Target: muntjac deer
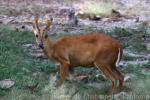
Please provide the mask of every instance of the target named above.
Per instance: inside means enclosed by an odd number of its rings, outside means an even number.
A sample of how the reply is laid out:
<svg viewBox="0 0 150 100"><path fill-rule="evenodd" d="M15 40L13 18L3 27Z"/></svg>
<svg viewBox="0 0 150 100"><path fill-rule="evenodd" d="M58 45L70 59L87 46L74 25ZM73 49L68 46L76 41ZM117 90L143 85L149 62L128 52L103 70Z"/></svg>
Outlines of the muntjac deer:
<svg viewBox="0 0 150 100"><path fill-rule="evenodd" d="M124 80L124 76L117 68L117 66L122 56L123 50L122 45L116 40L102 33L96 33L98 34L93 33L84 35L74 36L66 37L59 40L55 42L51 40L48 36L48 32L51 26L52 22L51 20L47 20L47 26L42 31L39 27L38 18L35 18L35 20L33 24L33 28L36 39L36 41L38 45L44 52L48 57L50 59L54 60L59 63L60 63L60 84L62 84L67 76L69 76L69 73L71 69L78 66L89 67L96 67L103 72L103 73L112 83L112 87L110 91L110 94L113 94L114 91L117 86L117 83L119 79L119 88L122 92Z"/></svg>

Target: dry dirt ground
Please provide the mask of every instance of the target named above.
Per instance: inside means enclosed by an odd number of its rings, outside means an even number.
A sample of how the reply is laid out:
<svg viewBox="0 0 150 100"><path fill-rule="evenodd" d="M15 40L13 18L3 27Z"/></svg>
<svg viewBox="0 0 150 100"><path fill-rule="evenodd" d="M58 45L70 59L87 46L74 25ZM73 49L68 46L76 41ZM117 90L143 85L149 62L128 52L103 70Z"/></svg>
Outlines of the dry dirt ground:
<svg viewBox="0 0 150 100"><path fill-rule="evenodd" d="M111 1L105 0L96 0L92 1L88 0L89 1L79 0L75 1L69 0L55 0L57 1L49 0L39 0L35 1L25 0L21 2L18 1L20 0L10 0L4 1L6 0L1 0L0 7L0 23L2 24L6 24L11 25L14 29L19 30L32 30L32 28L30 24L27 23L34 21L33 20L33 18L35 14L37 14L43 19L44 16L52 16L54 20L53 23L53 28L51 32L51 34L56 33L60 33L65 31L69 31L70 35L72 33L76 34L88 32L95 30L111 30L117 27L128 28L136 28L145 21L149 26L150 18L150 8L149 6L150 2L147 0L131 0L133 1L127 0L109 0ZM101 17L101 20L97 21L90 20L87 18L82 18L79 16L77 16L79 21L78 26L74 27L70 27L70 23L68 26L68 11L70 8L74 8L76 12L76 14L82 13L83 14L94 14ZM112 8L116 10L127 17L118 18L117 20L111 20L111 12Z"/></svg>

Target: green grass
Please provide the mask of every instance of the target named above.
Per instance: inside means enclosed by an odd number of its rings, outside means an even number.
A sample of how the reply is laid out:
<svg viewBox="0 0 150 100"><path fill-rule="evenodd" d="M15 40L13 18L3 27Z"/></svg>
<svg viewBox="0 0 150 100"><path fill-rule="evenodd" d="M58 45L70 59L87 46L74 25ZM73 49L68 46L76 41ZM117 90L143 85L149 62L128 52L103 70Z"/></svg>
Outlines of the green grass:
<svg viewBox="0 0 150 100"><path fill-rule="evenodd" d="M14 85L13 89L18 89L18 90L23 92L25 87L31 84L34 84L38 83L39 84L39 88L43 87L48 81L49 80L45 77L52 71L54 71L55 68L52 69L54 70L51 70L54 65L48 62L50 61L46 60L43 61L39 59L34 59L30 56L28 52L29 50L23 48L22 45L24 44L33 43L34 39L33 34L32 32L17 32L9 30L9 28L7 27L2 27L1 25L0 32L0 39L1 37L0 46L0 80L6 79L10 79L15 80L15 87ZM7 90L0 89L0 97L4 96L4 95L8 94L9 91ZM36 77L32 77L33 72L34 73L38 73Z"/></svg>
<svg viewBox="0 0 150 100"><path fill-rule="evenodd" d="M129 29L119 28L117 28L110 32L108 32L108 34L115 37L123 44L124 48L129 50L131 51L138 52L142 51L145 52L147 51L145 45L145 41L144 41L142 36L146 36L148 33L146 31L145 26L140 26L142 27L138 27L140 28L136 30Z"/></svg>
<svg viewBox="0 0 150 100"><path fill-rule="evenodd" d="M23 32L18 32L12 31L9 27L0 25L0 80L7 79L11 79L15 81L15 85L12 88L8 89L1 89L0 87L0 100L69 100L71 97L71 100L90 100L96 96L100 98L104 98L102 97L107 94L109 90L111 85L110 81L103 79L105 78L101 79L94 77L100 72L96 69L88 69L80 68L80 67L75 69L75 73L79 75L87 75L89 78L89 82L83 82L85 81L70 83L69 81L65 81L64 85L62 88L58 87L55 86L52 81L48 78L51 74L55 75L58 70L58 69L53 63L46 59L46 60L41 59L37 58L33 58L30 54L30 50L26 48L23 47L24 44L30 44L35 43L35 39L32 32L25 31ZM128 96L133 94L136 95L145 95L150 94L150 87L149 89L150 81L150 73L149 66L147 65L139 66L141 65L128 65L124 70L125 73L131 76L131 81L127 82L125 85L125 92L127 92ZM140 34L134 32L130 30L122 29L117 29L109 33L109 35L113 35L111 36L117 35L117 37L124 45L126 49L130 49L129 48L128 44L132 46L131 50L138 52L146 52L145 49L140 49L135 46L134 47L135 42L140 43ZM36 90L34 91L29 90L26 86L31 86L37 84L38 82L38 86ZM128 57L130 56L126 56L125 55L124 60L129 61L135 60L136 58ZM52 36L52 38L56 39L63 36L68 36L68 34L63 33L66 35L62 35ZM134 39L130 39L131 36ZM89 85L90 81L92 85ZM140 100L144 100L144 98L142 99L138 99ZM129 99L127 100L131 100L133 99ZM131 41L126 41L129 40Z"/></svg>
<svg viewBox="0 0 150 100"><path fill-rule="evenodd" d="M50 74L55 72L58 71L58 70L53 63L52 63L48 60L36 59L32 58L29 53L30 50L23 48L23 45L26 44L34 43L35 40L32 32L28 32L26 31L22 32L18 32L12 31L9 27L1 25L0 30L0 39L1 37L0 46L0 80L7 79L11 79L15 81L15 85L12 88L8 89L1 89L0 87L0 99L5 100L34 100L32 99L39 100L50 100L53 98L60 98L59 95L66 95L66 93L64 94L63 90L50 84L48 78ZM66 85L68 87L63 88L66 89L66 92L71 92L68 95L69 98L73 95L75 91L80 89L83 90L79 92L85 95L89 95L91 90L92 90L94 95L94 93L98 94L100 92L98 92L91 87L84 86L85 83L80 82L82 83L75 84L73 89L69 91L69 87L72 85L67 83L66 81ZM31 86L37 84L38 82L38 88L37 86L36 92L34 92L28 89L27 86ZM53 38L57 38L60 37L59 34L57 37L53 36ZM36 77L32 75L36 73ZM89 91L85 94L84 91Z"/></svg>

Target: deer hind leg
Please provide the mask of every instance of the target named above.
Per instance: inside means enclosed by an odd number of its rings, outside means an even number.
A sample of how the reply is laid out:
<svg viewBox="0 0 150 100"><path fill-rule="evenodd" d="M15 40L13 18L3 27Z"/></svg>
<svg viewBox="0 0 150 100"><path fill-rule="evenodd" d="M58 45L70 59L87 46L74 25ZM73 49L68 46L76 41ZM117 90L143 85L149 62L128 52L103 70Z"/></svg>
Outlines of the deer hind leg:
<svg viewBox="0 0 150 100"><path fill-rule="evenodd" d="M114 73L115 75L116 73L116 76L119 81L119 90L120 92L123 91L124 81L124 75L119 71L121 70L117 69L116 65L113 65L112 69Z"/></svg>
<svg viewBox="0 0 150 100"><path fill-rule="evenodd" d="M111 80L112 84L112 87L109 93L109 95L112 95L114 92L117 85L117 80L114 74L109 65L101 63L100 63L97 61L94 63L97 68L101 70L106 77Z"/></svg>
<svg viewBox="0 0 150 100"><path fill-rule="evenodd" d="M60 85L62 85L65 79L65 78L69 76L69 66L71 65L64 63L62 63L60 67Z"/></svg>

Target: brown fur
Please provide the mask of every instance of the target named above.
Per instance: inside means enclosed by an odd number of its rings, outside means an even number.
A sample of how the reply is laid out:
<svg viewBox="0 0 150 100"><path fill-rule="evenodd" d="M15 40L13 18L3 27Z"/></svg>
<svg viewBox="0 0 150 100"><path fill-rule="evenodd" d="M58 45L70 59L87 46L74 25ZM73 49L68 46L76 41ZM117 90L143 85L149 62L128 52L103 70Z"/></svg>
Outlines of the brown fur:
<svg viewBox="0 0 150 100"><path fill-rule="evenodd" d="M89 67L94 67L94 66L101 70L105 75L106 77L112 81L112 88L110 92L110 94L113 94L115 87L116 89L117 84L117 80L119 80L119 84L120 90L122 90L124 77L121 73L117 68L116 66L116 62L118 58L119 50L120 48L120 56L119 60L120 60L122 55L123 49L121 44L116 40L111 37L106 35L102 33L96 33L98 34L92 33L86 35L74 36L63 38L55 42L54 42L49 38L44 38L46 34L47 35L48 35L48 31L50 27L51 24L49 20L46 28L43 32L41 31L39 32L35 30L39 30L39 27L35 27L39 25L35 25L34 29L34 33L39 35L38 38L36 38L37 43L43 42L41 43L44 45L44 49L43 50L50 60L51 59L52 59L59 63L60 63L60 77L61 75L60 84L62 84L63 83L65 78L68 76L69 76L69 70L73 68L78 66ZM37 20L35 21L36 23L34 24L37 24Z"/></svg>

